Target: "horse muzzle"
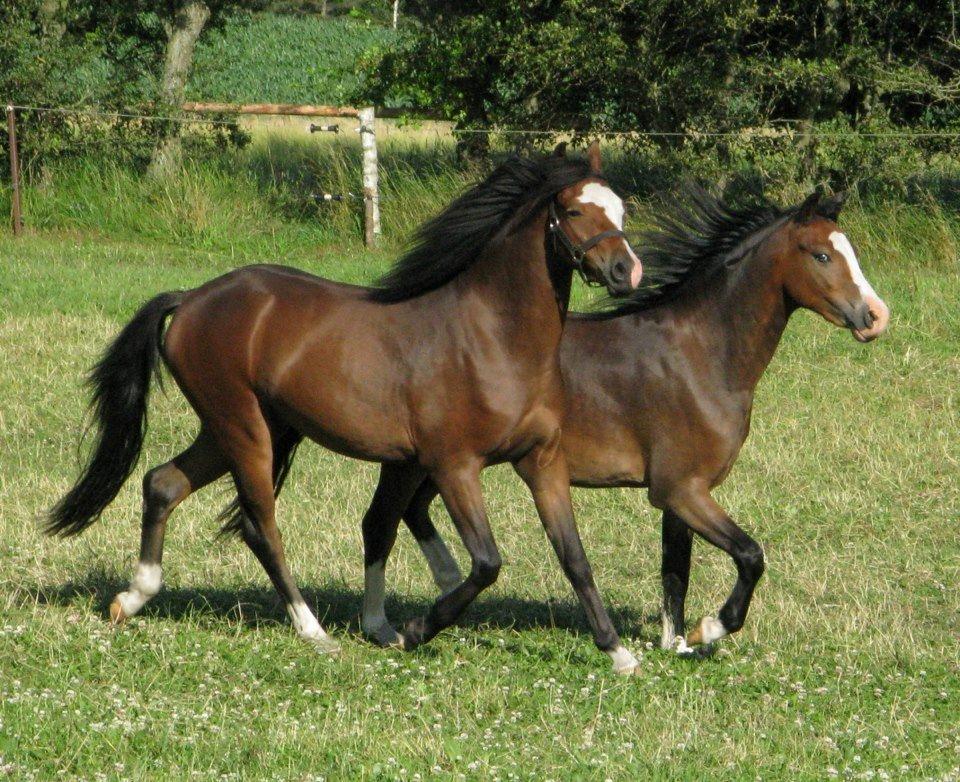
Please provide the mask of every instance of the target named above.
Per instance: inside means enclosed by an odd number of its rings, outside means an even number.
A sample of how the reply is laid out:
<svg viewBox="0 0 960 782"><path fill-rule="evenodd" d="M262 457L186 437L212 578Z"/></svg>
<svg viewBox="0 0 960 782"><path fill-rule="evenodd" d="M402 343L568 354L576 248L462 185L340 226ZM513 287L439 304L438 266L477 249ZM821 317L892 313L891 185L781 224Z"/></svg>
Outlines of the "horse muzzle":
<svg viewBox="0 0 960 782"><path fill-rule="evenodd" d="M604 272L604 284L612 296L624 296L636 290L642 278L642 265L640 260L630 249L618 253Z"/></svg>
<svg viewBox="0 0 960 782"><path fill-rule="evenodd" d="M889 307L878 297L866 295L862 304L857 309L849 325L850 330L855 338L862 343L870 342L875 339L886 330L890 317Z"/></svg>

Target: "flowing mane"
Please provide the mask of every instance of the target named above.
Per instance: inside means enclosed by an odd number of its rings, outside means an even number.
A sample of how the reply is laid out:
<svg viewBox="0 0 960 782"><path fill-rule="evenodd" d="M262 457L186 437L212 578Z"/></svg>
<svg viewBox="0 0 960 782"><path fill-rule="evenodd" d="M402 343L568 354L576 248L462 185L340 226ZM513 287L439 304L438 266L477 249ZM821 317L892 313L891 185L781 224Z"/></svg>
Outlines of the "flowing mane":
<svg viewBox="0 0 960 782"><path fill-rule="evenodd" d="M708 276L717 269L735 264L768 235L768 230L796 212L797 207L782 209L761 195L754 196L753 202L743 206L734 206L695 184L687 183L677 198L672 200L664 211L654 217L654 226L642 235L637 249L644 265L644 285L625 299L604 301L601 309L585 316L594 319L614 317L647 309L674 298L694 280Z"/></svg>
<svg viewBox="0 0 960 782"><path fill-rule="evenodd" d="M467 190L445 209L418 229L410 247L386 274L375 282L368 295L370 299L381 302L395 302L413 298L444 285L473 264L491 241L520 227L561 190L581 180L597 176L585 159L553 156L537 157L514 157L501 164L483 181Z"/></svg>

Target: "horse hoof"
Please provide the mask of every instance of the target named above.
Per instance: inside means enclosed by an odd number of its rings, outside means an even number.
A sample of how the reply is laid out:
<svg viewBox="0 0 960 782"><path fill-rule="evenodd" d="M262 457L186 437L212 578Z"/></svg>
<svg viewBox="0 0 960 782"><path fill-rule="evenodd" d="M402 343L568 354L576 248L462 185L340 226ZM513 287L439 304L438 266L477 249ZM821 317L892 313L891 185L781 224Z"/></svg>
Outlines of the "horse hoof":
<svg viewBox="0 0 960 782"><path fill-rule="evenodd" d="M109 610L110 620L112 624L117 625L121 624L128 618L125 613L121 604L119 598L114 598L110 605Z"/></svg>
<svg viewBox="0 0 960 782"><path fill-rule="evenodd" d="M676 635L670 648L678 655L684 657L689 657L695 654L695 650L688 644L686 639L681 635Z"/></svg>
<svg viewBox="0 0 960 782"><path fill-rule="evenodd" d="M620 646L613 650L607 652L613 663L613 669L615 674L622 676L628 676L637 675L640 671L640 664L636 657L628 650L624 647Z"/></svg>
<svg viewBox="0 0 960 782"><path fill-rule="evenodd" d="M726 629L720 620L710 616L705 616L701 620L689 635L687 641L690 646L695 646L699 644L709 645L728 634Z"/></svg>
<svg viewBox="0 0 960 782"><path fill-rule="evenodd" d="M379 646L386 648L404 649L405 640L403 636L395 630L389 622L383 622L378 628L366 634L370 640Z"/></svg>
<svg viewBox="0 0 960 782"><path fill-rule="evenodd" d="M311 643L318 653L328 656L335 657L341 655L342 649L340 643L330 636L324 635L320 636L310 637L306 639Z"/></svg>

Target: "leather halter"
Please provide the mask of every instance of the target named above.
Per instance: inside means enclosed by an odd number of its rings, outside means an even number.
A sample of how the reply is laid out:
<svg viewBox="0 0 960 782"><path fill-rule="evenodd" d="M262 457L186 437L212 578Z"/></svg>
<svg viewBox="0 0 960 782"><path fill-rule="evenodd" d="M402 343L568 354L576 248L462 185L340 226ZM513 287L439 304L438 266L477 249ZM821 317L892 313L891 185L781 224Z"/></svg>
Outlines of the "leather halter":
<svg viewBox="0 0 960 782"><path fill-rule="evenodd" d="M549 209L548 229L553 236L555 244L561 245L567 252L575 269L586 284L590 286L603 286L603 283L589 279L584 269L584 262L588 251L604 240L610 238L622 238L626 241L626 235L624 231L616 229L611 229L601 232L578 244L574 243L562 228L560 218L555 201L550 201Z"/></svg>

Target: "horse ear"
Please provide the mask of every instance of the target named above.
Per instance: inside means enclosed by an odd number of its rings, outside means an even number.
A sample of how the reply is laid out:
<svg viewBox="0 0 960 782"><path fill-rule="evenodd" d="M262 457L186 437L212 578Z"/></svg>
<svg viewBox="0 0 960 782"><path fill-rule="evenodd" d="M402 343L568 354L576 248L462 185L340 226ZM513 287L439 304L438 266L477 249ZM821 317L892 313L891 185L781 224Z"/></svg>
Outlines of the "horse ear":
<svg viewBox="0 0 960 782"><path fill-rule="evenodd" d="M816 210L818 214L834 222L838 221L840 212L847 198L847 193L842 191L820 202Z"/></svg>
<svg viewBox="0 0 960 782"><path fill-rule="evenodd" d="M553 156L557 158L565 158L566 154L567 142L565 141L557 144L553 152Z"/></svg>
<svg viewBox="0 0 960 782"><path fill-rule="evenodd" d="M804 224L813 220L818 215L818 207L822 194L820 187L816 187L818 188L809 196L805 200L798 208L794 217L794 221L800 224Z"/></svg>
<svg viewBox="0 0 960 782"><path fill-rule="evenodd" d="M596 174L601 173L601 158L599 141L595 140L587 149L587 159L590 165L591 171Z"/></svg>

